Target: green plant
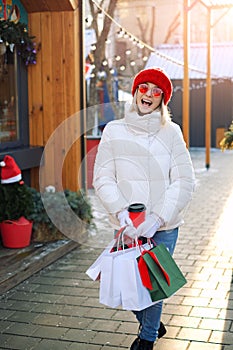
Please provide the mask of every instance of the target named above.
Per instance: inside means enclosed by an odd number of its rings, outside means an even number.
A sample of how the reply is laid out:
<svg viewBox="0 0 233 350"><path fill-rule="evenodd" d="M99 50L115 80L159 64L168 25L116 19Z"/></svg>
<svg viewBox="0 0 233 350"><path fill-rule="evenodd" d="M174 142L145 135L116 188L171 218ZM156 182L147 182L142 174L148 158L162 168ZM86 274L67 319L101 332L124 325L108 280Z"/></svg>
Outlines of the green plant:
<svg viewBox="0 0 233 350"><path fill-rule="evenodd" d="M33 207L33 201L31 192L29 187L25 184L21 184L17 182L18 183L6 184L0 184L0 222L7 220L18 220L22 216L28 219L32 213Z"/></svg>
<svg viewBox="0 0 233 350"><path fill-rule="evenodd" d="M220 142L220 146L222 150L231 149L233 149L233 120L229 128L229 130L224 133L224 137L222 141Z"/></svg>
<svg viewBox="0 0 233 350"><path fill-rule="evenodd" d="M36 51L35 44L33 41L34 37L29 35L25 24L20 22L16 23L10 20L0 20L0 43L4 43L10 46L12 52L15 45L18 53L21 57L25 65L32 64L36 64Z"/></svg>
<svg viewBox="0 0 233 350"><path fill-rule="evenodd" d="M63 238L63 234L59 230L59 228L54 225L53 221L59 222L61 226L72 224L69 222L70 218L67 214L67 211L70 207L74 213L88 226L93 225L93 219L92 208L90 203L87 197L83 191L79 191L75 192L68 190L63 191L65 192L50 192L38 193L35 189L31 188L30 190L32 194L33 202L33 210L30 218L33 222L34 240L45 241ZM47 212L52 213L52 220ZM66 200L64 202L64 194Z"/></svg>

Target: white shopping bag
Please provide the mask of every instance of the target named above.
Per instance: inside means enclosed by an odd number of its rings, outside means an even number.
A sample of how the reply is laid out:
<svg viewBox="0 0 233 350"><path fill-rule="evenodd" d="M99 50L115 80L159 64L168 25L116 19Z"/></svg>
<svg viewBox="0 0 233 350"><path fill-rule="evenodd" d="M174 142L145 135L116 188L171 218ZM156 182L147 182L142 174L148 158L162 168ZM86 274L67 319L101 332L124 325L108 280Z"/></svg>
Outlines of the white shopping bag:
<svg viewBox="0 0 233 350"><path fill-rule="evenodd" d="M113 240L112 240L104 250L90 267L87 269L86 273L91 279L95 281L100 279L100 270L101 262L104 257L109 255L111 249L115 243L115 239Z"/></svg>
<svg viewBox="0 0 233 350"><path fill-rule="evenodd" d="M114 239L89 268L86 272L91 279L95 280L100 279L99 302L104 305L115 308L120 306L126 310L142 310L154 304L151 300L149 292L142 284L139 272L136 258L140 255L140 251L139 246L131 248L111 252L113 245L117 243ZM143 249L148 249L151 247L147 244L143 245Z"/></svg>
<svg viewBox="0 0 233 350"><path fill-rule="evenodd" d="M121 303L122 308L126 310L131 310L138 311L146 308L154 304L151 299L150 294L147 289L147 288L143 286L139 272L138 268L138 264L136 258L140 255L140 251L137 247L136 249L128 254L124 254L117 257L114 262L115 264L121 272L120 279Z"/></svg>
<svg viewBox="0 0 233 350"><path fill-rule="evenodd" d="M99 300L100 303L110 307L115 308L120 306L122 302L121 300L120 277L120 273L121 273L120 269L116 268L115 260L117 255L115 254L117 253L109 253L113 255L103 257L102 261L101 262L101 277L100 281Z"/></svg>
<svg viewBox="0 0 233 350"><path fill-rule="evenodd" d="M140 250L137 246L133 248L127 249L111 253L102 259L100 268L101 272L99 302L105 305L114 308L120 306L126 310L132 310L136 311L144 309L154 304L151 299L150 294L147 289L143 286L139 272L136 258L140 255ZM149 248L146 244L145 248Z"/></svg>

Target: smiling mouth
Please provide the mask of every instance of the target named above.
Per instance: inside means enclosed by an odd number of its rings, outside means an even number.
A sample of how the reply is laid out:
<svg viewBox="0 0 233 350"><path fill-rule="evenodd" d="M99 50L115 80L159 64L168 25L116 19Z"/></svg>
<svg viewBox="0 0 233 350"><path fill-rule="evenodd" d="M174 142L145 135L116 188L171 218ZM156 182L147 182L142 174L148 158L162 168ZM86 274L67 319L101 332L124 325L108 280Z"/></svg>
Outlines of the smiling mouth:
<svg viewBox="0 0 233 350"><path fill-rule="evenodd" d="M141 99L141 101L142 105L150 107L152 104L152 102L148 100L144 99Z"/></svg>

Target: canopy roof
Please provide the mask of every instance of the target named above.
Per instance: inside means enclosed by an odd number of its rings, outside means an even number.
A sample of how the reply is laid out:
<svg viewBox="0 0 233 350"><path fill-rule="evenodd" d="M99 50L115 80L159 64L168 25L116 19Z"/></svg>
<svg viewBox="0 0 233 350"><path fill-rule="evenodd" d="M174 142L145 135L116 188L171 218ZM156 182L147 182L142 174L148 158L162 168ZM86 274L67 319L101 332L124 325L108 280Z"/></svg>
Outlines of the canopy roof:
<svg viewBox="0 0 233 350"><path fill-rule="evenodd" d="M156 52L151 54L147 63L146 68L153 66L162 67L167 72L171 79L175 79L182 80L184 72L183 66L184 58L184 50L182 45L174 45L164 44L156 47ZM226 43L214 43L212 46L212 55L211 64L212 78L215 79L225 79L223 78L232 79L233 77L233 42ZM207 63L207 44L203 43L191 43L190 46L189 75L190 79L206 79Z"/></svg>

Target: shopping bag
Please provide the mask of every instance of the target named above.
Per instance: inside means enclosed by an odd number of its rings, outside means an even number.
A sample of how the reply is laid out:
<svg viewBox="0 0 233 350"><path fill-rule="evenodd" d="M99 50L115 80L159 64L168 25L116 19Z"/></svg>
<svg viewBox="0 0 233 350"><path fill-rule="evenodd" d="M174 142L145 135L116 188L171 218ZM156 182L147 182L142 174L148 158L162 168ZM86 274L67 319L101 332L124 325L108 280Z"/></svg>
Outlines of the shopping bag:
<svg viewBox="0 0 233 350"><path fill-rule="evenodd" d="M115 243L115 239L114 238L108 245L101 253L91 266L86 270L86 274L93 280L96 281L100 279L100 268L102 259L109 254L110 250L111 250Z"/></svg>
<svg viewBox="0 0 233 350"><path fill-rule="evenodd" d="M141 254L138 258L138 264L139 270L143 285L147 288L150 294L152 301L156 301L168 298L184 286L187 282L184 276L169 252L164 244L159 244L149 250L143 250Z"/></svg>
<svg viewBox="0 0 233 350"><path fill-rule="evenodd" d="M141 253L139 247L135 247L118 251L110 254L102 258L101 265L101 273L99 299L100 303L113 308L122 307L121 309L138 311L146 308L154 304L146 287L142 283L138 269L137 258ZM146 244L146 248L150 248Z"/></svg>
<svg viewBox="0 0 233 350"><path fill-rule="evenodd" d="M142 280L141 280L137 262L137 258L140 254L140 249L136 248L130 252L132 253L120 255L115 259L115 266L120 272L120 279L121 303L122 309L128 310L139 311L144 309L156 303L152 301L149 292L146 287L142 284ZM145 245L144 247L149 249L149 246Z"/></svg>
<svg viewBox="0 0 233 350"><path fill-rule="evenodd" d="M104 257L109 256L114 257L114 254L109 255L110 253L124 250L125 246L124 243L122 246L124 228L122 228L117 232L116 236L107 246L101 253L91 266L86 270L86 274L93 280L95 281L100 279L100 268L102 260ZM130 245L135 247L135 244Z"/></svg>
<svg viewBox="0 0 233 350"><path fill-rule="evenodd" d="M99 297L99 301L100 303L113 308L119 307L121 304L121 298L120 281L121 275L120 277L121 272L119 268L118 270L116 267L115 261L116 257L116 253L114 254L110 253L112 255L104 256L101 262L101 269L100 267L101 274L100 282Z"/></svg>

